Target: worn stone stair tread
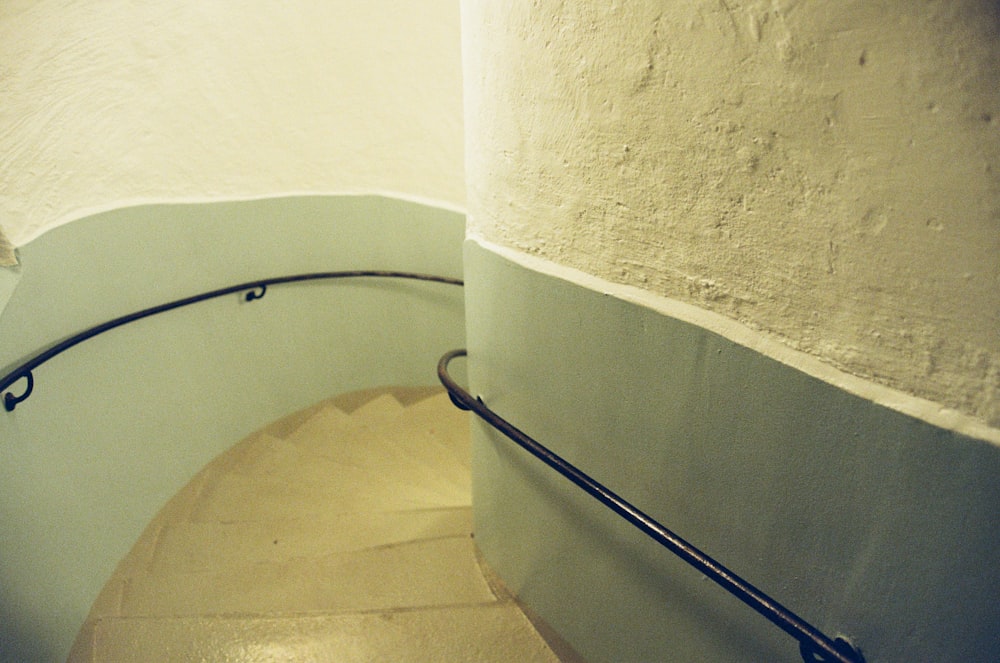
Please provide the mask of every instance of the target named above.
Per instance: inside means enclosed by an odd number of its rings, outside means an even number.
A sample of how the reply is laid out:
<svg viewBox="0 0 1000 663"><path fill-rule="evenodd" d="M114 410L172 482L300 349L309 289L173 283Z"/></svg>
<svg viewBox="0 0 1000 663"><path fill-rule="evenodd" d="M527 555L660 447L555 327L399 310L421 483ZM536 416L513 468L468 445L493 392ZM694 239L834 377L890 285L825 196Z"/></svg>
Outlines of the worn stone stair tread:
<svg viewBox="0 0 1000 663"><path fill-rule="evenodd" d="M373 426L379 426L382 422L396 420L407 408L394 396L390 393L384 393L372 399L350 412L349 416L356 420L363 420Z"/></svg>
<svg viewBox="0 0 1000 663"><path fill-rule="evenodd" d="M436 607L417 610L373 612L314 616L195 618L104 618L92 625L93 657L84 663L114 661L118 663L177 663L193 661L305 661L351 663L393 662L446 663L464 662L477 663L554 663L559 660L534 632L531 625L512 602L485 605Z"/></svg>
<svg viewBox="0 0 1000 663"><path fill-rule="evenodd" d="M285 660L376 661L558 661L507 593L477 563L472 536L468 414L456 410L441 388L386 387L342 394L288 416L254 433L214 459L163 507L105 585L75 643L69 661L101 662L218 660L240 662Z"/></svg>
<svg viewBox="0 0 1000 663"><path fill-rule="evenodd" d="M443 392L423 400L409 407L407 411L407 418L413 428L432 432L439 443L449 449L464 468L470 468L470 422L469 413L459 409L451 401L447 392Z"/></svg>
<svg viewBox="0 0 1000 663"><path fill-rule="evenodd" d="M205 571L266 562L281 562L297 558L322 556L417 541L447 537L470 536L472 531L471 507L459 507L353 514L334 514L311 519L229 522L181 522L168 524L156 533L155 549L147 564L150 573Z"/></svg>
<svg viewBox="0 0 1000 663"><path fill-rule="evenodd" d="M320 517L326 514L391 511L468 505L468 498L449 501L448 494L436 489L397 483L379 483L369 480L370 472L362 472L357 475L365 479L352 486L349 482L316 482L289 484L279 478L253 477L230 475L219 477L192 508L191 521L234 522L238 521Z"/></svg>
<svg viewBox="0 0 1000 663"><path fill-rule="evenodd" d="M454 407L446 395L431 397L410 407L406 413L407 429L406 446L429 466L434 468L443 479L465 486L470 485L471 455L470 428L467 414Z"/></svg>
<svg viewBox="0 0 1000 663"><path fill-rule="evenodd" d="M333 399L326 399L301 410L297 411L269 424L256 433L263 434L278 438L284 438L291 434L312 417L319 410L329 407L336 407L333 403ZM350 416L347 412L342 412L345 418Z"/></svg>
<svg viewBox="0 0 1000 663"><path fill-rule="evenodd" d="M265 426L259 432L282 438L292 434L317 411L326 408L335 408L341 411L345 417L351 417L357 410L379 398L386 397L394 399L404 410L414 404L444 392L443 387L437 386L403 387L386 386L365 389L330 397L284 417ZM363 419L367 412L363 411L358 416ZM389 410L393 409L389 403Z"/></svg>
<svg viewBox="0 0 1000 663"><path fill-rule="evenodd" d="M471 491L471 478L469 466L464 464L464 460L450 449L446 444L442 443L437 432L430 430L411 429L402 443L412 458L426 468L436 483L443 485L449 485L450 489L458 488L467 491Z"/></svg>
<svg viewBox="0 0 1000 663"><path fill-rule="evenodd" d="M349 466L370 468L381 476L390 477L394 480L431 485L443 480L451 480L468 474L468 470L462 467L456 459L441 452L443 447L410 425L406 417L387 420L374 427L363 420L353 420L349 423L327 421L329 411L323 410L316 413L311 420L286 439L287 443L304 454L326 459Z"/></svg>
<svg viewBox="0 0 1000 663"><path fill-rule="evenodd" d="M348 413L353 413L361 406L379 396L387 394L395 398L405 409L424 399L439 394L445 390L441 385L428 385L414 386L388 385L363 389L339 394L328 399L327 402L336 406Z"/></svg>
<svg viewBox="0 0 1000 663"><path fill-rule="evenodd" d="M273 453L288 446L287 442L282 438L259 432L245 438L235 445L212 460L211 466L215 473L228 472L238 468L252 466L257 463L262 455Z"/></svg>
<svg viewBox="0 0 1000 663"><path fill-rule="evenodd" d="M136 616L175 616L282 613L383 610L463 603L484 603L496 600L478 567L471 538L464 536L415 541L314 558L298 558L280 562L239 565L222 570L184 573L146 573L126 579L121 599L121 614Z"/></svg>
<svg viewBox="0 0 1000 663"><path fill-rule="evenodd" d="M347 482L355 485L389 483L412 487L419 492L441 493L448 502L452 501L456 484L469 490L469 472L455 463L449 463L446 458L439 461L439 467L435 468L406 453L393 453L390 457L381 451L369 453L353 451L350 445L330 445L326 453L320 454L313 453L290 441L271 438L257 438L253 446L236 455L226 474L234 476L258 477L264 480L297 484ZM409 435L413 443L433 447L433 441L423 441L419 435ZM363 445L368 436L359 435L356 444Z"/></svg>
<svg viewBox="0 0 1000 663"><path fill-rule="evenodd" d="M381 426L383 422L396 420L406 409L391 393L377 391L362 404L349 412L336 404L339 398L330 398L265 427L261 432L281 432L276 437L287 439L300 434L322 436L331 434L338 438L348 438L359 427Z"/></svg>
<svg viewBox="0 0 1000 663"><path fill-rule="evenodd" d="M354 427L365 425L363 417L346 413L337 407L328 403L322 407L314 408L309 417L303 420L291 431L282 438L289 439L304 434L309 436L310 429L317 429L318 434L322 435L331 433L336 434L342 427L348 432Z"/></svg>
<svg viewBox="0 0 1000 663"><path fill-rule="evenodd" d="M405 426L401 424L394 427L387 425L372 430L371 438L379 440L383 448L394 447L396 453L410 463L422 467L426 476L444 478L469 475L469 468L465 466L460 455L453 452L447 444L439 439L439 435L432 431L416 427L407 418ZM466 439L467 444L469 439L467 434Z"/></svg>

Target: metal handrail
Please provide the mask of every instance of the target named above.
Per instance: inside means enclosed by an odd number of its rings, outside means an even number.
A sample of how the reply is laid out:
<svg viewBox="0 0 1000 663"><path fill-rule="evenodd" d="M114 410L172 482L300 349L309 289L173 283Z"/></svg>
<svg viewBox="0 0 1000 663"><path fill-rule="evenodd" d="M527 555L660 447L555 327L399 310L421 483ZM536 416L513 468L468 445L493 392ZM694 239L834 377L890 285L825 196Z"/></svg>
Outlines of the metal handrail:
<svg viewBox="0 0 1000 663"><path fill-rule="evenodd" d="M0 392L3 396L3 407L9 413L30 396L34 388L33 370L69 349L95 336L132 322L164 312L210 299L245 291L245 300L249 302L262 298L266 294L267 286L305 281L365 277L409 279L463 286L463 280L448 277L400 271L355 270L351 271L323 272L308 273L262 279L222 288L174 301L119 317L84 330L53 345L16 366L0 378ZM24 390L19 396L7 390L19 380L25 380Z"/></svg>
<svg viewBox="0 0 1000 663"><path fill-rule="evenodd" d="M474 397L455 382L448 373L447 367L451 360L467 355L465 349L448 352L438 363L438 376L456 407L473 412L506 436L609 508L648 536L697 569L730 593L800 642L800 652L805 662L865 663L861 652L842 637L831 639L776 601L573 465L544 446L487 407L480 398Z"/></svg>

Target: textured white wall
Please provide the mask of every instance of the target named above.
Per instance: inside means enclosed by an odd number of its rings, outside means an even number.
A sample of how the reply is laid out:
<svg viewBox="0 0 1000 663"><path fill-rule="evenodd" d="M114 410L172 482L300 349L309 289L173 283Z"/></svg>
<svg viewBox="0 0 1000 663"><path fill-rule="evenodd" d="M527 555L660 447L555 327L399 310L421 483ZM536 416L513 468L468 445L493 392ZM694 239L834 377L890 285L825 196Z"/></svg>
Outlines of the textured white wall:
<svg viewBox="0 0 1000 663"><path fill-rule="evenodd" d="M841 370L1000 427L1000 61L1000 9L992 0L806 3L764 0L734 3L705 0L684 3L541 0L516 4L463 0L469 228L472 236L724 315Z"/></svg>
<svg viewBox="0 0 1000 663"><path fill-rule="evenodd" d="M222 0L181 0L157 3L69 0L6 0L0 6L0 226L14 245L22 245L50 228L93 212L141 202L248 198L291 193L390 193L458 209L464 206L462 107L458 1L438 0L408 3L385 0L358 2L319 0L237 2Z"/></svg>

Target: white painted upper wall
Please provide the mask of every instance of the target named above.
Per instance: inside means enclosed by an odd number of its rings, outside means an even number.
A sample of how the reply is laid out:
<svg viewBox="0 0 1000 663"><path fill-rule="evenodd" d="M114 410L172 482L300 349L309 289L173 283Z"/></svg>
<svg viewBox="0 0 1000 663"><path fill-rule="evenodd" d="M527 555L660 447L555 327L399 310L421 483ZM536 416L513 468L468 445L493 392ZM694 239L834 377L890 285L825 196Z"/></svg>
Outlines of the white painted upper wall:
<svg viewBox="0 0 1000 663"><path fill-rule="evenodd" d="M177 0L149 3L120 0L3 0L0 13L0 228L17 247L51 228L93 212L142 202L235 199L294 193L385 193L464 209L463 138L458 0L424 0L420 2L321 0L235 2L230 0Z"/></svg>
<svg viewBox="0 0 1000 663"><path fill-rule="evenodd" d="M854 1L811 3L780 1L662 3L658 0L507 3L463 0L463 16L469 229L472 236L717 313L846 372L999 427L1000 423L1000 7L993 0L932 0L922 3Z"/></svg>

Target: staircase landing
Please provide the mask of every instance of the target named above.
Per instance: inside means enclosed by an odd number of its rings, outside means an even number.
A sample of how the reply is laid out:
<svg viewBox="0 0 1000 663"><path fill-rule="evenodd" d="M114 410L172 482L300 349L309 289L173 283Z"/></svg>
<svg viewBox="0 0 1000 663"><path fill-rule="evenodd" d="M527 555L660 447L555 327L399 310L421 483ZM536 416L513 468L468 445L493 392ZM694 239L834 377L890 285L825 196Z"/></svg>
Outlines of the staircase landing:
<svg viewBox="0 0 1000 663"><path fill-rule="evenodd" d="M454 408L443 391L435 388L388 388L344 395L318 404L258 431L212 461L160 511L121 563L94 604L68 659L73 663L180 661L256 662L261 661L416 661L549 662L577 660L568 649L557 656L511 597L479 566L472 537L468 416Z"/></svg>

